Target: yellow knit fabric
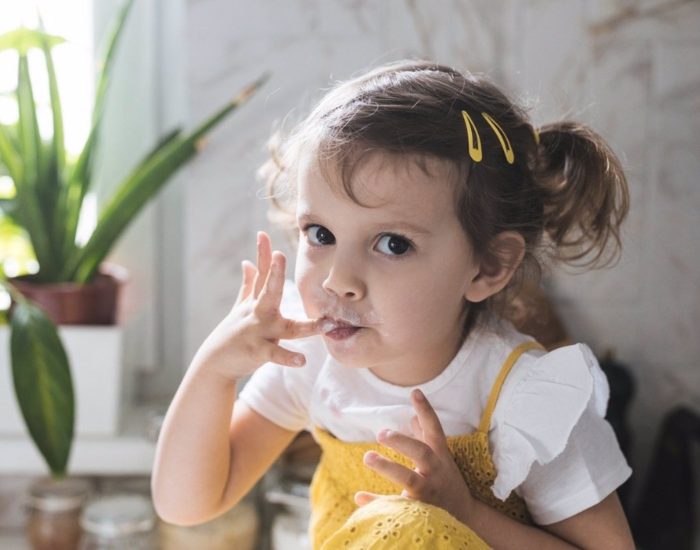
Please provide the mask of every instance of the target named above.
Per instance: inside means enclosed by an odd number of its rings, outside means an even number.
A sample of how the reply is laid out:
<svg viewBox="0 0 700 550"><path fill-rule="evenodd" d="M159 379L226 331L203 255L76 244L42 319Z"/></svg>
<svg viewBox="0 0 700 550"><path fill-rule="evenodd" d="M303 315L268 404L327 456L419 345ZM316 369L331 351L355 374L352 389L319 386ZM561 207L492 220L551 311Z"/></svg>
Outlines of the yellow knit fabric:
<svg viewBox="0 0 700 550"><path fill-rule="evenodd" d="M373 450L405 466L413 468L412 462L392 449L373 442L344 442L318 427L314 432L323 454L313 479L310 492L313 513L310 528L314 549L349 548L353 549L412 548L489 548L486 544L465 525L440 508L398 496L403 488L374 472L363 463L363 456L368 450ZM447 437L448 446L464 478L474 497L521 522L533 523L524 503L514 492L504 501L497 500L490 490L497 473L490 455L488 435L492 414L505 378L521 354L531 349L544 349L538 342L526 342L513 350L503 365L490 394L478 429L473 433ZM354 502L354 493L362 490L390 496L378 499L358 509Z"/></svg>

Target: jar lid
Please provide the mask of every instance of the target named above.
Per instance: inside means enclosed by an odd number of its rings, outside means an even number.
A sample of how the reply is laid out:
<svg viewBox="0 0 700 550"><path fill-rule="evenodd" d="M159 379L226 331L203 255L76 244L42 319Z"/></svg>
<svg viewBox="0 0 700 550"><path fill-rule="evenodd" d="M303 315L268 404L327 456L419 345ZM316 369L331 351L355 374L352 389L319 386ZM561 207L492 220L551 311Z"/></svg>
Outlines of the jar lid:
<svg viewBox="0 0 700 550"><path fill-rule="evenodd" d="M115 494L102 496L91 500L85 507L80 519L81 527L86 531L104 537L112 537L121 536L149 531L155 526L155 514L152 504L147 497L136 494Z"/></svg>
<svg viewBox="0 0 700 550"><path fill-rule="evenodd" d="M80 509L90 493L91 487L90 483L86 479L72 478L65 478L60 480L48 479L43 479L35 483L29 488L29 492L26 496L25 504L29 507L46 512L60 512Z"/></svg>

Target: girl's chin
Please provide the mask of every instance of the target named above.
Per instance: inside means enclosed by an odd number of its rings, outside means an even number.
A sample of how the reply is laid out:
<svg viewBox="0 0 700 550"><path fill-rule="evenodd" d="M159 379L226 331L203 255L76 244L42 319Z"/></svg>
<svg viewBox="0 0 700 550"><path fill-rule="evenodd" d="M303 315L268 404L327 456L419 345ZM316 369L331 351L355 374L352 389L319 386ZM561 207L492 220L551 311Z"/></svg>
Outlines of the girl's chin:
<svg viewBox="0 0 700 550"><path fill-rule="evenodd" d="M351 334L344 335L339 338L335 335L323 335L323 340L330 355L340 364L345 367L360 368L365 368L365 365L372 363L367 355L368 347L365 343L360 344L359 342L365 329L360 329Z"/></svg>

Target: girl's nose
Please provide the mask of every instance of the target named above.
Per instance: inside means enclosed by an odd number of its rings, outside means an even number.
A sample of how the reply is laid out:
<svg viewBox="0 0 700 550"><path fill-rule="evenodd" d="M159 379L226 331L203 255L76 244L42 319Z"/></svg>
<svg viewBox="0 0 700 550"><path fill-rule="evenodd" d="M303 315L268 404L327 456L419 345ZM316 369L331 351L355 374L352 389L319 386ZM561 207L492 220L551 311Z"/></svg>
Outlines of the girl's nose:
<svg viewBox="0 0 700 550"><path fill-rule="evenodd" d="M343 299L355 301L362 299L365 295L366 289L364 282L355 273L351 266L336 262L331 268L327 276L322 284L323 289L327 292Z"/></svg>

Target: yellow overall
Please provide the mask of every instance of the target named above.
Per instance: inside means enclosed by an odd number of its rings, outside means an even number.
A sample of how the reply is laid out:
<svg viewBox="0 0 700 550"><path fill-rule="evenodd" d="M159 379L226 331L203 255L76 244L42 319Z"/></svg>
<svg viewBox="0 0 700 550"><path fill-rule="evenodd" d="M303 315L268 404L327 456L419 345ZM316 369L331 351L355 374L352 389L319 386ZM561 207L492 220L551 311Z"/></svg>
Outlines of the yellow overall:
<svg viewBox="0 0 700 550"><path fill-rule="evenodd" d="M311 485L310 495L313 510L310 529L314 549L350 548L354 549L413 548L459 548L480 549L489 547L471 529L440 508L411 499L399 496L403 488L374 472L363 463L363 455L372 449L392 460L411 468L415 467L410 460L391 449L372 442L360 442L352 443L340 441L327 431L317 428L314 433L323 453ZM474 497L521 522L532 523L524 501L513 492L505 501L499 501L490 490L496 476L496 471L490 455L488 435L491 420L504 380L521 354L531 349L544 349L538 342L527 342L513 349L502 367L491 391L478 429L473 433L448 437L447 442L453 457ZM354 502L354 494L361 490L386 495L358 509Z"/></svg>

